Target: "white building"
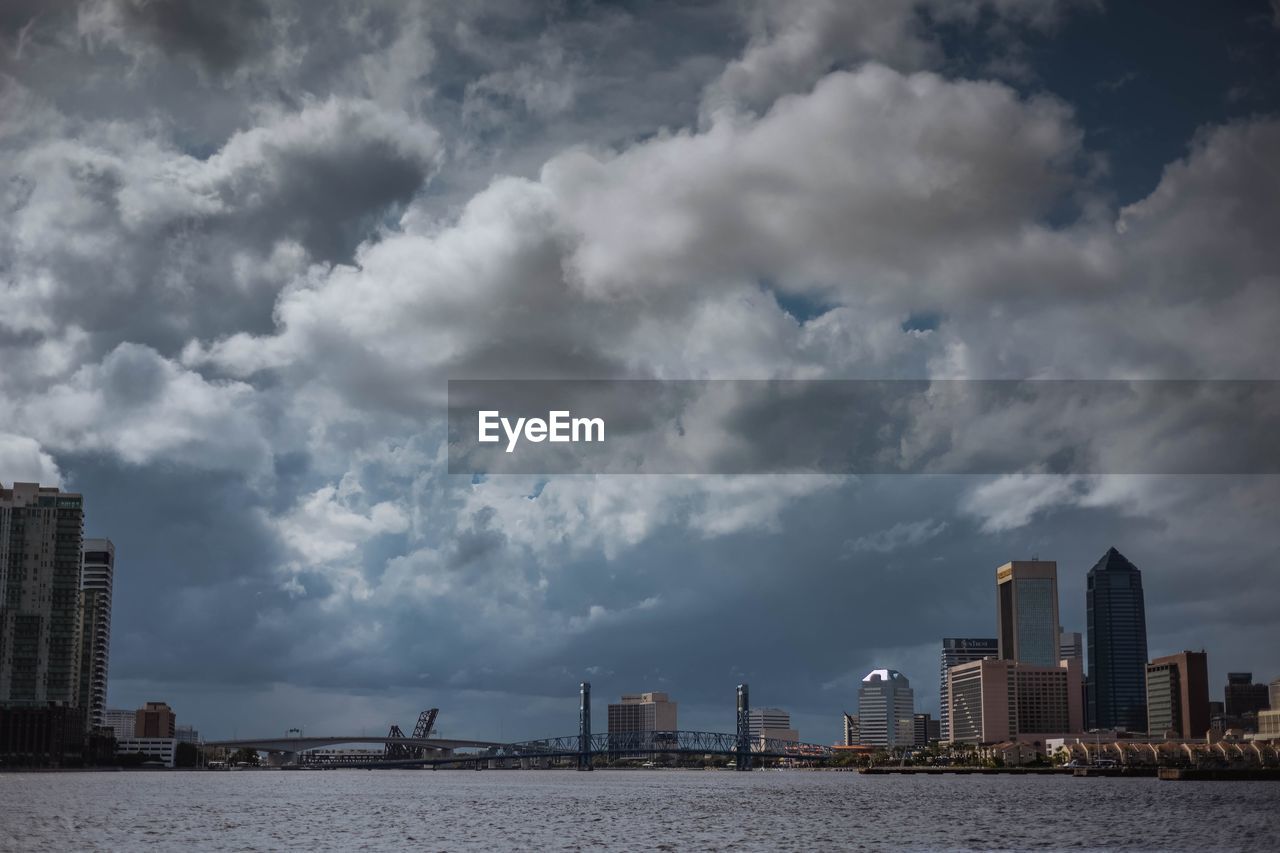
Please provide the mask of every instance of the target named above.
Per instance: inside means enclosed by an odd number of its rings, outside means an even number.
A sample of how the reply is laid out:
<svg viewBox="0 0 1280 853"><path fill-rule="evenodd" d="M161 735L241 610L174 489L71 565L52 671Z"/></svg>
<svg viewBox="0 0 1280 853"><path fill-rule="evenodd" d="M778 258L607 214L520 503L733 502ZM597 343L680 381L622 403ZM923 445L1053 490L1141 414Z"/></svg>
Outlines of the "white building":
<svg viewBox="0 0 1280 853"><path fill-rule="evenodd" d="M859 714L860 744L865 745L887 747L912 745L914 740L914 696L908 679L898 671L889 669L875 669L863 678L859 693Z"/></svg>
<svg viewBox="0 0 1280 853"><path fill-rule="evenodd" d="M111 728L117 741L134 738L136 731L136 714L135 710L107 709L103 713L103 725Z"/></svg>
<svg viewBox="0 0 1280 853"><path fill-rule="evenodd" d="M153 759L162 762L166 768L173 768L175 764L175 754L178 741L174 738L141 738L132 737L122 740L118 739L116 745L116 755L139 753L145 755L149 760Z"/></svg>

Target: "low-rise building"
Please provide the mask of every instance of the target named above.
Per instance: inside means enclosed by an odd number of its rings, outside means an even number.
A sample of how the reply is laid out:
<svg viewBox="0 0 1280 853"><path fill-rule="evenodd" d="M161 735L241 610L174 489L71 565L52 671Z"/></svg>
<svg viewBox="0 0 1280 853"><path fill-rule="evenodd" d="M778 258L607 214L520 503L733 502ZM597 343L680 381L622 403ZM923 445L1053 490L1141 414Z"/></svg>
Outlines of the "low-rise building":
<svg viewBox="0 0 1280 853"><path fill-rule="evenodd" d="M141 754L148 760L155 760L161 762L166 768L174 768L176 749L178 741L174 738L134 737L116 741L116 755L135 754Z"/></svg>

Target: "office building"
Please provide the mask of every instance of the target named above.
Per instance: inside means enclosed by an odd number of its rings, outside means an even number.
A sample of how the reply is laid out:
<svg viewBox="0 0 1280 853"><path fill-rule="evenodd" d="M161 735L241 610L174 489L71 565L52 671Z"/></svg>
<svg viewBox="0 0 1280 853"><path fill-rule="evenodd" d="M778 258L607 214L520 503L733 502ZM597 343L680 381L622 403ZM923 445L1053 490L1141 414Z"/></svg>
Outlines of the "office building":
<svg viewBox="0 0 1280 853"><path fill-rule="evenodd" d="M1052 667L1020 663L1005 659L986 659L956 666L951 669L949 691L951 708L952 742L987 744L1018 740L1042 740L1046 735L1079 733L1083 726L1083 711L1080 687L1082 677L1078 661L1065 660Z"/></svg>
<svg viewBox="0 0 1280 853"><path fill-rule="evenodd" d="M44 707L28 706L0 707L0 767L55 767L67 764L78 764L84 755L85 743L82 714L76 706L61 705Z"/></svg>
<svg viewBox="0 0 1280 853"><path fill-rule="evenodd" d="M0 488L0 706L20 707L79 706L81 552L83 537L83 496L32 483L14 483L12 488Z"/></svg>
<svg viewBox="0 0 1280 853"><path fill-rule="evenodd" d="M1028 561L1013 561L997 568L998 634L999 658L1041 666L1055 666L1059 659L1059 616L1056 562L1034 560Z"/></svg>
<svg viewBox="0 0 1280 853"><path fill-rule="evenodd" d="M922 747L940 740L940 721L932 718L931 714L923 713L916 713L913 717L913 745Z"/></svg>
<svg viewBox="0 0 1280 853"><path fill-rule="evenodd" d="M136 710L106 709L103 713L103 720L102 725L112 730L117 741L136 736Z"/></svg>
<svg viewBox="0 0 1280 853"><path fill-rule="evenodd" d="M843 712L843 746L857 746L861 744L860 735L860 722L858 716Z"/></svg>
<svg viewBox="0 0 1280 853"><path fill-rule="evenodd" d="M176 716L170 707L164 702L146 702L144 707L135 711L135 738L151 738L172 739L176 737Z"/></svg>
<svg viewBox="0 0 1280 853"><path fill-rule="evenodd" d="M1259 712L1257 718L1257 734L1262 738L1276 740L1280 740L1280 709L1272 709Z"/></svg>
<svg viewBox="0 0 1280 853"><path fill-rule="evenodd" d="M889 669L875 669L863 678L859 691L859 736L861 744L886 748L912 745L914 738L913 718L914 714L914 695L907 678L898 671Z"/></svg>
<svg viewBox="0 0 1280 853"><path fill-rule="evenodd" d="M637 694L624 694L619 704L609 704L607 714L608 734L638 732L671 731L677 730L677 703L669 700L668 694L661 692L649 692Z"/></svg>
<svg viewBox="0 0 1280 853"><path fill-rule="evenodd" d="M775 740L793 742L799 742L798 732L791 727L790 716L787 711L774 708L750 708L748 714L748 726L749 736L753 741L768 740Z"/></svg>
<svg viewBox="0 0 1280 853"><path fill-rule="evenodd" d="M1178 654L1154 659L1147 665L1146 672L1148 723L1145 731L1154 737L1173 731L1178 739L1204 738L1210 728L1207 656L1205 652L1184 651Z"/></svg>
<svg viewBox="0 0 1280 853"><path fill-rule="evenodd" d="M141 754L146 762L156 762L167 768L173 768L175 764L176 749L178 742L175 738L153 737L135 737L116 741L116 755L135 754Z"/></svg>
<svg viewBox="0 0 1280 853"><path fill-rule="evenodd" d="M109 539L85 539L83 543L83 559L81 585L81 660L79 690L79 703L86 715L86 725L91 728L104 725L111 623L111 606L115 556L114 545Z"/></svg>
<svg viewBox="0 0 1280 853"><path fill-rule="evenodd" d="M1253 674L1249 672L1228 673L1224 697L1225 701L1225 713L1229 720L1235 720L1270 708L1269 690L1267 685L1253 682Z"/></svg>
<svg viewBox="0 0 1280 853"><path fill-rule="evenodd" d="M948 674L952 666L980 659L998 657L999 653L997 638L943 638L940 662L940 736L942 740L950 740L948 689Z"/></svg>
<svg viewBox="0 0 1280 853"><path fill-rule="evenodd" d="M1276 711L1280 711L1280 678L1276 678L1270 682L1269 689L1269 702L1270 710Z"/></svg>
<svg viewBox="0 0 1280 853"><path fill-rule="evenodd" d="M175 731L175 738L178 743L200 744L199 732L192 726L187 726L176 726ZM377 753L381 755L385 750L376 750Z"/></svg>
<svg viewBox="0 0 1280 853"><path fill-rule="evenodd" d="M1146 687L1147 646L1144 599L1140 570L1113 547L1109 549L1089 572L1087 577L1088 663L1087 690L1089 727L1141 732L1147 727Z"/></svg>
<svg viewBox="0 0 1280 853"><path fill-rule="evenodd" d="M1067 632L1060 628L1059 641L1059 660L1073 659L1079 661L1083 670L1085 663L1084 658L1083 637L1080 632Z"/></svg>

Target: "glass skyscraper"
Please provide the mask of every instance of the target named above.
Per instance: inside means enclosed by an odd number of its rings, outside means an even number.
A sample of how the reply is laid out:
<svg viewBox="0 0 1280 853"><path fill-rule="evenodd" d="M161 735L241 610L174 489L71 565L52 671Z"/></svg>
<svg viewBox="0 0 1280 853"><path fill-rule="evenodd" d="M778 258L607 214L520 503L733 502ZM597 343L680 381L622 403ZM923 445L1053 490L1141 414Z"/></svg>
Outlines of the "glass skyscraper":
<svg viewBox="0 0 1280 853"><path fill-rule="evenodd" d="M1087 583L1088 727L1103 729L1124 729L1136 732L1147 731L1146 679L1147 647L1144 598L1140 570L1113 547L1108 550L1088 574Z"/></svg>
<svg viewBox="0 0 1280 853"><path fill-rule="evenodd" d="M1052 561L1011 561L997 569L998 621L998 654L1000 658L1041 666L1056 666L1059 660L1059 632L1056 563Z"/></svg>

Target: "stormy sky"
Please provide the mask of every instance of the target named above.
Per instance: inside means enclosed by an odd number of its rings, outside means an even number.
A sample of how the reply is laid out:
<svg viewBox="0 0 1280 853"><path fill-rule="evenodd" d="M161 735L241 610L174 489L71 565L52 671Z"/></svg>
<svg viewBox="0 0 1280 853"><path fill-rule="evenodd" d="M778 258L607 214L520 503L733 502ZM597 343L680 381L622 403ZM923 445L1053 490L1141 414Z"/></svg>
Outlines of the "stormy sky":
<svg viewBox="0 0 1280 853"><path fill-rule="evenodd" d="M790 709L804 739L832 742L867 669L895 667L912 679L919 710L936 711L940 637L994 635L994 567L1010 559L1057 559L1064 627L1084 632L1084 572L1112 545L1143 569L1151 655L1206 648L1215 698L1228 670L1280 677L1280 482L1275 475L1008 474L1004 475L464 476L447 473L445 393L447 379L1280 379L1280 6L1273 1L1145 4L995 0L704 0L700 2L354 2L146 0L15 1L0 6L0 482L35 480L85 493L87 535L113 538L118 553L108 705L165 700L207 737L306 731L380 733L438 705L443 735L511 739L573 732L578 680L592 680L599 705L625 691L666 690L681 704L681 727L730 731L735 683L749 681L754 703ZM1153 442L1178 432L1152 423Z"/></svg>

